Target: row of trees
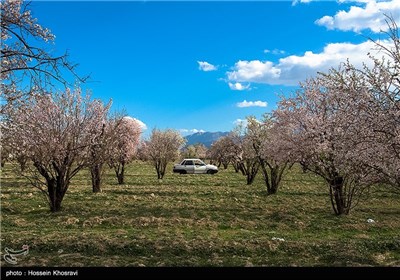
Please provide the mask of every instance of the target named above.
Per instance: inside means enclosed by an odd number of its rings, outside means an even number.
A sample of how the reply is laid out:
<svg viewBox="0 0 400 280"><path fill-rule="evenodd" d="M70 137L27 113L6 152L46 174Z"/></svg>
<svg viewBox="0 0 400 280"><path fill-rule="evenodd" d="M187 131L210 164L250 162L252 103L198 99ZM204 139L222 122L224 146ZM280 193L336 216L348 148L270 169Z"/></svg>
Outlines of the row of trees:
<svg viewBox="0 0 400 280"><path fill-rule="evenodd" d="M15 159L24 158L24 167L21 174L26 178L47 197L51 211L55 212L61 210L61 203L73 177L84 168L89 168L91 176L93 192L101 192L101 182L104 164L114 169L119 185L124 183L125 166L135 158L139 158L151 161L154 165L159 179L163 178L167 163L177 158L184 141L182 137L176 130L153 130L149 140L140 143L141 130L139 122L131 117L121 116L109 116L110 103L104 104L99 100L91 100L89 95L82 95L80 89L49 95L35 95L29 98L25 104L7 111L7 118L2 121L2 146L7 148L10 152L10 156Z"/></svg>
<svg viewBox="0 0 400 280"><path fill-rule="evenodd" d="M229 135L222 137L213 143L207 154L209 158L221 165L226 169L231 162L236 172L241 172L246 178L247 184L252 184L259 170L261 170L268 194L273 194L277 192L284 172L290 164L292 158L289 150L280 145L280 140L283 130L278 130L276 123L273 118L266 114L261 122L253 117L247 117L247 126L241 125L237 126Z"/></svg>
<svg viewBox="0 0 400 280"><path fill-rule="evenodd" d="M83 82L88 78L77 75L75 71L77 65L70 62L67 53L55 57L46 49L55 38L50 30L40 25L29 9L29 3L21 0L6 0L0 2L1 14L1 111L1 161L3 166L6 159L12 158L14 162L18 162L23 175L46 196L52 212L61 210L61 203L73 177L84 168L89 168L91 176L93 193L101 191L101 177L105 164L114 169L119 184L123 184L125 165L137 156L141 155L153 161L160 179L164 176L166 163L176 157L179 146L183 143L183 139L177 132L168 130L164 132L154 130L150 140L140 145L141 127L135 119L118 114L110 116L111 101L106 105L100 100L91 100L89 94L83 94L79 88L72 90L68 89L69 84L64 75L74 76L76 82ZM67 88L64 92L55 89L61 84Z"/></svg>
<svg viewBox="0 0 400 280"><path fill-rule="evenodd" d="M67 90L65 92L48 95L40 94L29 97L23 105L7 110L7 118L3 120L2 125L3 140L1 144L9 149L11 157L22 158L27 162L22 174L31 181L31 183L45 194L48 199L52 211L59 211L64 196L68 189L71 180L82 168L89 168L91 172L93 192L101 192L101 175L105 162L116 170L118 179L123 178L123 166L130 161L138 144L141 131L139 123L132 118L120 117L108 118L108 112L111 104L104 104L99 100L90 100L89 95L83 95L78 89L73 91Z"/></svg>
<svg viewBox="0 0 400 280"><path fill-rule="evenodd" d="M298 161L304 168L322 177L328 185L332 208L337 215L348 214L351 209L356 206L363 193L373 184L383 184L396 190L400 190L400 43L397 25L391 17L387 17L389 42L375 42L376 47L383 56L379 58L369 55L372 66L363 65L361 69L354 66L350 61L344 62L337 68L332 68L326 73L322 73L301 83L299 89L288 97L282 97L277 109L260 121L251 117L247 119L248 127L238 127L229 135L220 139L213 144L209 152L210 157L226 168L228 163L232 163L237 171L241 171L247 178L247 184L251 184L257 172L261 170L269 194L276 193L285 169Z"/></svg>

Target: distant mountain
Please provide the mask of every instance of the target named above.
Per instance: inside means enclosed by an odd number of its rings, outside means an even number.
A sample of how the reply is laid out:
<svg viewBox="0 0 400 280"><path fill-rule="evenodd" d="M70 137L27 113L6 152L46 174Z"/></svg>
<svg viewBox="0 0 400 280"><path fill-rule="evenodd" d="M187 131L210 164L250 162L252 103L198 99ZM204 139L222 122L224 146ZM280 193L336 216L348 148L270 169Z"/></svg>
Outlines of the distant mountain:
<svg viewBox="0 0 400 280"><path fill-rule="evenodd" d="M199 132L184 137L187 141L186 145L192 145L200 143L204 144L207 148L210 148L213 142L214 142L220 138L229 134L229 132Z"/></svg>

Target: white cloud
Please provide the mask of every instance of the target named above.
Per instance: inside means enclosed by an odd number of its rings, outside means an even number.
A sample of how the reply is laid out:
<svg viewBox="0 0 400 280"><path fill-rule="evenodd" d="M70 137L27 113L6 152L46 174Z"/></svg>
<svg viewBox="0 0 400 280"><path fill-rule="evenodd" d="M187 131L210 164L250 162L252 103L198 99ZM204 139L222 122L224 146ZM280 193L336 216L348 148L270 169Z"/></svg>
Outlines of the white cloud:
<svg viewBox="0 0 400 280"><path fill-rule="evenodd" d="M267 107L267 102L259 101L248 101L244 100L243 102L236 103L237 107L241 108L248 107Z"/></svg>
<svg viewBox="0 0 400 280"><path fill-rule="evenodd" d="M179 130L181 134L186 136L187 135L193 134L196 133L203 133L207 131L201 129L197 129L193 128L195 129L179 129Z"/></svg>
<svg viewBox="0 0 400 280"><path fill-rule="evenodd" d="M387 30L388 27L385 21L386 17L383 14L392 15L397 23L400 23L400 0L382 1L377 2L376 0L364 1L355 1L361 3L359 6L351 6L347 12L342 10L338 12L333 16L325 16L317 20L315 23L325 27L330 30L336 29L346 31L360 32L362 30L369 29L374 32L377 33L383 30Z"/></svg>
<svg viewBox="0 0 400 280"><path fill-rule="evenodd" d="M313 1L314 0L293 0L292 2L292 6L294 6L300 3L309 3Z"/></svg>
<svg viewBox="0 0 400 280"><path fill-rule="evenodd" d="M246 127L248 126L248 122L247 119L238 119L240 118L236 119L236 120L232 122L235 126L241 126ZM256 119L255 121L260 124L262 124L262 122Z"/></svg>
<svg viewBox="0 0 400 280"><path fill-rule="evenodd" d="M265 48L264 53L270 53L274 55L282 55L286 53L284 50L276 49L271 50L267 49L266 50Z"/></svg>
<svg viewBox="0 0 400 280"><path fill-rule="evenodd" d="M139 125L142 131L147 130L147 125L143 122L140 120L139 119L128 116L123 117L126 119L130 119L136 121Z"/></svg>
<svg viewBox="0 0 400 280"><path fill-rule="evenodd" d="M363 62L373 64L367 55L369 52L377 57L383 57L383 52L378 53L375 45L372 41L367 41L359 44L343 43L332 43L325 46L322 52L318 53L307 51L301 56L293 55L281 58L276 64L270 61L261 61L257 60L249 61L238 61L234 66L232 71L227 72L228 82L233 83L240 82L253 83L262 83L274 85L297 85L299 81L302 81L310 77L315 76L318 71L325 72L332 67L337 67L341 62L345 62L348 58L356 67L361 67ZM390 46L388 41L380 41L386 46Z"/></svg>
<svg viewBox="0 0 400 280"><path fill-rule="evenodd" d="M339 0L336 2L343 3L347 3L349 2L354 3L358 2L359 3L367 3L372 0Z"/></svg>
<svg viewBox="0 0 400 280"><path fill-rule="evenodd" d="M199 65L199 70L208 72L209 71L213 71L217 70L218 67L207 62L203 61L197 61Z"/></svg>
<svg viewBox="0 0 400 280"><path fill-rule="evenodd" d="M237 120L233 121L233 124L237 126L239 126L239 125L247 127L248 122L245 118L244 120L242 119L235 119Z"/></svg>
<svg viewBox="0 0 400 280"><path fill-rule="evenodd" d="M205 131L201 129L200 130L196 129L191 129L190 132L193 133L204 133Z"/></svg>
<svg viewBox="0 0 400 280"><path fill-rule="evenodd" d="M249 61L241 60L236 63L234 67L234 71L228 72L227 73L229 81L244 82L262 82L268 79L275 79L279 78L281 70L275 67L271 61L262 62L258 60Z"/></svg>
<svg viewBox="0 0 400 280"><path fill-rule="evenodd" d="M250 89L250 85L248 84L249 85L244 85L238 82L234 83L230 83L230 81L228 84L231 90L235 90L239 91L246 90Z"/></svg>

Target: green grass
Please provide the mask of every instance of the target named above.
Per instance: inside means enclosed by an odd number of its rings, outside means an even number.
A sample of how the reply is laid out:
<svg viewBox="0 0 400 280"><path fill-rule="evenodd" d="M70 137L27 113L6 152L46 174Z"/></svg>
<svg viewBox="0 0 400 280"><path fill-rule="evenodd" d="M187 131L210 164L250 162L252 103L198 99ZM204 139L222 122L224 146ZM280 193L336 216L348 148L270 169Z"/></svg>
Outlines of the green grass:
<svg viewBox="0 0 400 280"><path fill-rule="evenodd" d="M159 181L153 168L145 163L135 162L129 166L126 172L126 185L119 186L112 170L106 170L102 193L95 194L91 192L90 177L86 171L80 172L73 181L64 199L62 212L51 213L41 193L14 175L8 164L1 172L1 266L11 266L3 260L4 248L20 249L25 243L30 246L29 255L18 257L18 266L400 266L400 196L376 189L347 216L337 217L332 213L327 188L319 178L309 173L304 174L295 167L288 172L277 195L267 196L260 173L252 186L245 185L245 177L229 168L214 175L183 175L173 174L171 165L164 179ZM370 217L376 223L366 223ZM284 241L274 240L282 237Z"/></svg>

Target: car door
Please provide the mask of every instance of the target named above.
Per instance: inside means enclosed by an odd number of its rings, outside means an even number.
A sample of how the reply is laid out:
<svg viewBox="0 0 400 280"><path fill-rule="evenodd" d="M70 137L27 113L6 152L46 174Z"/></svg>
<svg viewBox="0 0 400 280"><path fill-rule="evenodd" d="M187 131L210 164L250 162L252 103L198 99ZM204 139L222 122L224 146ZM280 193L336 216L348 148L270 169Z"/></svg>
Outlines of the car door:
<svg viewBox="0 0 400 280"><path fill-rule="evenodd" d="M203 162L199 160L195 160L194 163L194 173L198 174L201 173L199 174L205 173L207 172L206 168L206 164Z"/></svg>
<svg viewBox="0 0 400 280"><path fill-rule="evenodd" d="M195 168L193 160L186 160L185 165L185 169L188 174L193 174L195 170Z"/></svg>

